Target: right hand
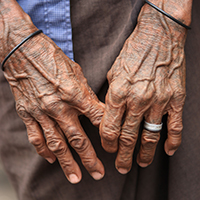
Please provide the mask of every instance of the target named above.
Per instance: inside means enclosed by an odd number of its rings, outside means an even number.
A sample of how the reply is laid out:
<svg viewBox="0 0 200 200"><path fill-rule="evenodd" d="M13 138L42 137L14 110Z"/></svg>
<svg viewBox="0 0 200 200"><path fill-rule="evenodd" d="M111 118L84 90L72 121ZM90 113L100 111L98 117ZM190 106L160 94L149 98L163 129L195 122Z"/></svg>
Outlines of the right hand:
<svg viewBox="0 0 200 200"><path fill-rule="evenodd" d="M65 136L70 144L79 155L84 166L93 178L97 180L104 176L104 168L101 162L97 157L91 143L83 129L79 121L78 116L82 114L88 117L94 126L99 126L104 110L104 104L99 101L96 96L88 85L86 80L79 65L71 60L57 47L53 41L43 34L39 34L28 41L6 61L4 74L10 85L15 98L17 112L22 119L26 126L28 135L29 142L34 145L38 154L45 158L52 164L57 158L66 176L71 183L78 183L81 179L81 172L79 167L72 155L66 142ZM9 41L6 37L0 39L3 49L4 54L1 59L15 46L23 40L28 35L37 30L31 21L27 22L28 17L23 12L20 16L25 23L22 25L15 23L19 26L13 29L8 25L10 29ZM3 36L7 35L7 30L2 24L0 32L4 32Z"/></svg>
<svg viewBox="0 0 200 200"><path fill-rule="evenodd" d="M168 114L167 124L168 136L165 145L165 151L168 155L172 156L178 148L181 142L182 128L182 114L185 97L185 60L184 47L186 36L186 29L177 24L159 13L149 5L145 4L142 9L138 18L138 23L133 32L126 41L119 55L108 73L109 88L106 96L105 105L105 111L100 126L100 133L103 148L108 152L112 153L118 151L115 163L116 168L120 173L125 174L129 172L132 166L133 154L135 147L139 135L140 125L143 119L149 123L154 124L161 124L163 115ZM160 136L160 132L143 129L141 136L140 148L137 158L137 163L142 167L146 167L152 163ZM161 1L158 7L162 7L163 3Z"/></svg>

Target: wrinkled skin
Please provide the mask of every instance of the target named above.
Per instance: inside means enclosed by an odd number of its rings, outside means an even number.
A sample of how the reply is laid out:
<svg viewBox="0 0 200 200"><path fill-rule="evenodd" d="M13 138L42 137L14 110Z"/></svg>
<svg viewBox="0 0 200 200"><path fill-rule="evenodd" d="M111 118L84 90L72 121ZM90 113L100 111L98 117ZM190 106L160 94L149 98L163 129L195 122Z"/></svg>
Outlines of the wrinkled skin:
<svg viewBox="0 0 200 200"><path fill-rule="evenodd" d="M109 83L109 89L106 98L106 106L100 127L100 133L102 140L102 145L105 150L109 152L118 152L115 164L120 173L125 174L131 169L133 152L138 138L139 127L143 118L149 123L158 124L162 123L162 118L164 114L168 113L167 125L168 131L168 137L165 143L165 150L168 155L173 155L181 143L182 121L182 114L185 97L185 63L184 46L186 35L186 29L165 17L146 4L141 11L138 19L138 23L134 31L126 41L120 53L109 72L107 76ZM153 160L157 144L160 137L160 132L151 132L144 129L142 133L140 149L137 158L138 164L142 167L148 166ZM162 2L158 6L162 8ZM123 122L123 115L125 117Z"/></svg>
<svg viewBox="0 0 200 200"><path fill-rule="evenodd" d="M96 179L102 178L104 174L104 168L82 128L78 119L78 115L85 114L96 127L100 124L100 132L103 148L109 152L118 151L116 162L116 167L120 173L126 174L131 169L133 152L138 136L138 132L142 118L151 123L160 124L163 115L168 113L168 138L165 143L165 150L168 155L173 155L181 142L182 120L182 113L185 96L185 66L184 45L187 31L182 27L171 21L145 4L138 19L138 25L125 43L121 52L108 74L109 88L106 98L106 107L100 102L87 84L79 65L70 60L48 37L43 34L38 35L32 38L10 57L5 66L4 74L10 85L16 101L16 110L26 125L29 140L35 147L38 153L52 163L57 158L66 176L73 184L81 181L81 172L77 164L74 160L66 143L66 139L79 155L83 164L90 174ZM31 21L14 0L0 0L0 62L18 44L27 36L37 30ZM138 164L144 168L152 162L160 134L153 132L143 130L140 149L137 159ZM151 2L162 8L164 1L170 3L163 10L173 11L175 18L178 8L187 8L183 2L192 0L184 0L180 2L176 0L152 0ZM126 115L122 126L123 115Z"/></svg>
<svg viewBox="0 0 200 200"><path fill-rule="evenodd" d="M26 126L28 135L29 142L35 146L37 153L45 158L51 163L57 158L66 176L72 184L81 181L81 172L79 167L73 157L66 143L66 138L71 146L79 155L85 167L94 179L101 179L104 175L104 168L101 162L97 157L91 143L81 127L78 116L82 114L88 117L95 126L99 126L104 110L104 104L99 101L96 96L88 85L86 80L79 65L71 60L55 45L53 41L43 34L39 34L28 41L18 50L12 55L5 65L5 70L4 74L10 85L16 102L16 109ZM16 3L13 3L14 12L12 17L18 16L12 22L6 14L12 11L4 9L3 19L1 22L1 43L3 47L2 51L3 57L14 47L30 34L37 30L34 26L29 18L19 7Z"/></svg>

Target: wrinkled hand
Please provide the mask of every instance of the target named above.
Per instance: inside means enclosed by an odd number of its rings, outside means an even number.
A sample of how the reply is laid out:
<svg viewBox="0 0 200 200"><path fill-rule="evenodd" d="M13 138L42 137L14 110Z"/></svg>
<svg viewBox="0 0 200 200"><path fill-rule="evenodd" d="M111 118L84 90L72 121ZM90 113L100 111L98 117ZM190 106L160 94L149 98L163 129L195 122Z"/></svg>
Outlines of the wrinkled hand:
<svg viewBox="0 0 200 200"><path fill-rule="evenodd" d="M115 164L117 169L120 173L125 174L131 169L133 152L138 138L139 127L144 117L148 123L159 124L162 122L162 118L164 114L168 113L168 137L165 143L165 150L168 155L173 155L177 149L181 142L182 120L182 113L185 97L185 66L184 47L186 32L184 28L169 20L162 15L155 11L146 4L142 10L139 17L137 26L131 36L127 39L121 52L108 74L109 88L106 98L106 106L100 127L100 133L102 141L102 145L105 150L109 152L118 152ZM160 137L160 132L151 132L144 129L142 133L140 149L137 158L138 164L142 167L148 166L153 160L157 144ZM123 119L125 115L124 123L122 125Z"/></svg>
<svg viewBox="0 0 200 200"><path fill-rule="evenodd" d="M79 65L68 58L53 42L53 41L43 34L40 34L29 40L18 50L12 55L5 65L5 75L10 85L15 98L17 111L27 128L28 138L31 144L35 146L38 154L45 158L52 164L57 158L66 176L72 184L81 181L81 172L79 167L74 159L66 142L66 138L71 147L78 153L85 167L94 179L101 179L104 175L104 168L101 162L97 157L92 145L80 124L78 116L82 114L88 117L95 126L99 126L104 110L104 105L97 98L88 85L86 80ZM22 18L14 21L15 24L8 23L10 27L18 25L21 27L10 30L9 41L1 37L4 48L4 52L9 52L15 46L31 33L37 30L31 22L27 22L27 15L26 18ZM6 30L5 26L1 31ZM5 32L3 35L7 35Z"/></svg>

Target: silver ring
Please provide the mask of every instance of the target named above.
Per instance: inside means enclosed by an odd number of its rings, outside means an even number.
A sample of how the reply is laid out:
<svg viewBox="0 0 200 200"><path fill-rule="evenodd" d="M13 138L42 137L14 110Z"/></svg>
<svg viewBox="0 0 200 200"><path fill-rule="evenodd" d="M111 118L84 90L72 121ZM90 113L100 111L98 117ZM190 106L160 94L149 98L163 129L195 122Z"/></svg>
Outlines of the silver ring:
<svg viewBox="0 0 200 200"><path fill-rule="evenodd" d="M144 122L144 128L149 131L156 132L158 132L162 130L162 127L163 123L159 124L152 124L145 121Z"/></svg>

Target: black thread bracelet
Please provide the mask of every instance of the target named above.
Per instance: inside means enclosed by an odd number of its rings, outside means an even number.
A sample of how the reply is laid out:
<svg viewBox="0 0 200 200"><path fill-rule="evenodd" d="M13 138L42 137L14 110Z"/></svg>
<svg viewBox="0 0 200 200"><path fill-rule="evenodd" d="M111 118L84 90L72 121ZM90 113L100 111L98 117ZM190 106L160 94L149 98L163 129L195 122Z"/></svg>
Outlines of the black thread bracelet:
<svg viewBox="0 0 200 200"><path fill-rule="evenodd" d="M2 70L4 71L5 68L4 67L5 62L6 62L13 53L21 46L28 40L38 34L44 32L42 30L39 30L35 31L35 32L31 34L27 37L20 43L14 48L13 48L11 52L6 56L1 65Z"/></svg>
<svg viewBox="0 0 200 200"><path fill-rule="evenodd" d="M183 23L172 16L161 9L152 3L147 0L145 0L146 3L155 9L159 12L161 13L175 22L187 29L191 29L192 28L188 26Z"/></svg>

